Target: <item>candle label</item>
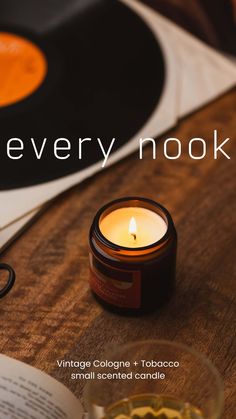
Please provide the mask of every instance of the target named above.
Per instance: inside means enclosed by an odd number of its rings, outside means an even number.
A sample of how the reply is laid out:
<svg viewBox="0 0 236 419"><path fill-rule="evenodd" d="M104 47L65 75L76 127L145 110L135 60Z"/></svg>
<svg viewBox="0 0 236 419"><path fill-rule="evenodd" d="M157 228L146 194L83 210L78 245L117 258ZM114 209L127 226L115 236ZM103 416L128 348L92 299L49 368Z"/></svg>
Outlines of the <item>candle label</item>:
<svg viewBox="0 0 236 419"><path fill-rule="evenodd" d="M109 304L123 308L131 308L136 309L141 307L141 272L139 271L123 270L114 268L104 264L99 261L92 255L90 255L90 285L93 291L103 300Z"/></svg>

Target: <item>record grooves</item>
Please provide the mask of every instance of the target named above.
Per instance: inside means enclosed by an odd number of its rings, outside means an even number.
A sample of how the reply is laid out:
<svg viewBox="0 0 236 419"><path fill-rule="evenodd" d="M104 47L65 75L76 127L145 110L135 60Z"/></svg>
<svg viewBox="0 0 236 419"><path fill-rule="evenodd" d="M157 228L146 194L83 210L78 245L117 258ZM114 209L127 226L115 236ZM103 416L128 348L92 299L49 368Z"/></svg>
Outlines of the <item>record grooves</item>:
<svg viewBox="0 0 236 419"><path fill-rule="evenodd" d="M0 19L0 32L15 33L30 40L41 49L47 60L47 74L44 81L35 92L19 102L9 106L0 107L0 189L11 189L49 181L83 169L98 161L101 157L93 142L86 144L86 158L79 160L76 148L79 137L101 138L107 149L113 137L117 138L113 151L124 144L139 131L151 115L158 103L163 89L165 74L164 61L160 46L151 31L141 19L127 7L115 0L92 1L92 6L84 13L80 11L68 20L39 35L23 26L21 21L18 27L5 15L5 20ZM53 159L53 145L55 140L62 137L67 138L72 143L71 157L66 160ZM6 154L6 142L13 137L21 138L24 142L24 156L19 160L10 160ZM40 161L36 159L29 139L33 137L39 146L46 137L48 150Z"/></svg>

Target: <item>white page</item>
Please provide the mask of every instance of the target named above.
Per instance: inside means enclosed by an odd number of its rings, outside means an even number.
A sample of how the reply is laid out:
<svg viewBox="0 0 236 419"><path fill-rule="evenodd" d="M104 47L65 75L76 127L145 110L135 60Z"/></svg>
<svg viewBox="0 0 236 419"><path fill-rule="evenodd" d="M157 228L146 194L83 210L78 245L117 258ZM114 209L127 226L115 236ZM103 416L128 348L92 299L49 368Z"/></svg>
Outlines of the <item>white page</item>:
<svg viewBox="0 0 236 419"><path fill-rule="evenodd" d="M46 374L28 365L3 355L0 355L0 418L15 419L81 419L83 415L82 405L76 398L65 386Z"/></svg>

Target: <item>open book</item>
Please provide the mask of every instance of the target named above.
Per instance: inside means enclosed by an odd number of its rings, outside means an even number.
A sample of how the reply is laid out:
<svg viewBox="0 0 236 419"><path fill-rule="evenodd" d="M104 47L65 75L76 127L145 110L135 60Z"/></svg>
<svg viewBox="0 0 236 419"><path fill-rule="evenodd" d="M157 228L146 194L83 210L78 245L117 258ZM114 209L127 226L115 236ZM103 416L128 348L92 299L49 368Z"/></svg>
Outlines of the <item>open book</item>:
<svg viewBox="0 0 236 419"><path fill-rule="evenodd" d="M82 419L83 415L83 409L81 404L73 394L63 385L56 380L41 371L22 362L15 360L4 355L0 355L0 419Z"/></svg>

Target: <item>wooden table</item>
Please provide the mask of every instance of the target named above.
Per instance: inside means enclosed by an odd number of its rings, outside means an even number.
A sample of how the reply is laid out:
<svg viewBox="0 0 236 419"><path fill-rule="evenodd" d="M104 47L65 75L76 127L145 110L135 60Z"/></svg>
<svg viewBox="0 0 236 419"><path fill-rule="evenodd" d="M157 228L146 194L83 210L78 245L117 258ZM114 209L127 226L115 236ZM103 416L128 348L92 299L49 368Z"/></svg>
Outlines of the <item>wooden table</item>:
<svg viewBox="0 0 236 419"><path fill-rule="evenodd" d="M217 128L221 138L233 137L236 131L235 109L236 105L236 92L232 91L210 105L183 120L178 127L158 140L158 150L160 155L156 161L152 161L152 149L146 148L143 162L139 161L136 154L108 169L62 196L44 213L38 221L1 256L1 260L13 265L17 272L17 282L13 290L0 305L1 320L0 339L0 351L44 370L65 384L80 397L82 385L69 380L69 370L58 370L56 359L92 359L99 357L108 342L120 343L139 339L156 338L175 340L192 346L209 356L224 377L226 402L224 418L235 419L236 387L236 343L235 226L236 203L235 196L236 165L234 161L221 158L217 161L212 158L212 142L213 130ZM106 202L127 195L141 195L157 200L169 209L174 218L179 236L177 280L177 290L171 301L157 313L139 318L127 318L108 313L96 303L91 295L88 284L89 269L88 264L88 245L87 240L89 227L96 210ZM176 136L186 144L183 157L179 160L168 161L162 155L163 139ZM187 154L188 140L197 134L208 141L208 158L200 161L192 161ZM227 148L228 153L233 153L233 143L232 138Z"/></svg>

